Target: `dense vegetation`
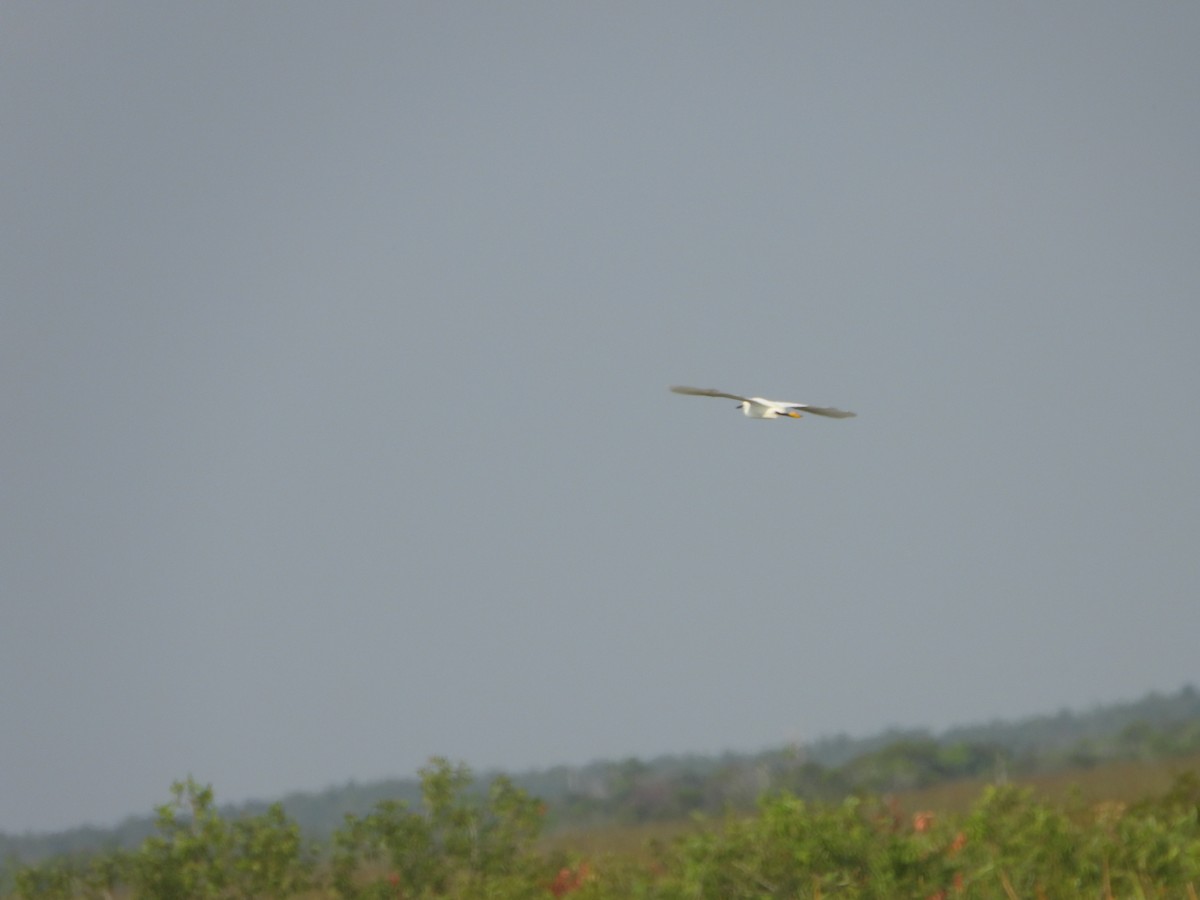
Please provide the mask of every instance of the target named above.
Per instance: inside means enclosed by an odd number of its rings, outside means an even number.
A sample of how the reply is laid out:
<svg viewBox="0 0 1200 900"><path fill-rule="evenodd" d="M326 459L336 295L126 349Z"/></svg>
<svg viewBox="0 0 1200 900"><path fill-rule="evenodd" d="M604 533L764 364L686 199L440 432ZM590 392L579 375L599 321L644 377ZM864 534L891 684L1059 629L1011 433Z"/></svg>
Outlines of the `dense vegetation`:
<svg viewBox="0 0 1200 900"><path fill-rule="evenodd" d="M422 773L422 808L414 811L400 801L383 801L365 817L349 816L323 857L301 838L299 827L277 805L258 816L227 821L213 807L212 790L189 781L175 786L173 802L159 809L156 832L133 851L115 851L78 862L59 860L17 869L13 880L17 898L246 898L261 897L360 898L544 898L578 894L578 898L645 898L651 900L783 898L1118 897L1195 897L1200 880L1200 779L1182 775L1168 793L1133 806L1118 804L1052 806L1013 786L988 786L966 815L906 812L897 803L857 797L830 804L806 802L787 792L762 798L755 814L700 821L680 839L633 856L584 859L540 851L537 840L545 810L541 803L503 777L495 778L484 796L470 790L472 778L466 768L435 759Z"/></svg>
<svg viewBox="0 0 1200 900"><path fill-rule="evenodd" d="M1017 721L956 728L937 736L922 730L891 730L863 740L840 736L808 744L754 754L666 757L645 761L633 759L515 774L511 782L543 800L548 808L545 826L549 830L600 825L675 821L699 813L718 816L729 809L751 811L763 791L787 790L806 800L836 802L857 792L885 793L922 788L961 779L1000 782L1086 769L1119 760L1154 761L1200 752L1200 691L1188 686L1171 695L1151 694L1135 702L1103 706L1084 713L1061 712ZM411 805L421 801L421 786L414 778L347 785L320 792L291 794L280 801L286 814L298 824L304 837L327 843L348 814L363 816L382 800L402 800ZM0 835L0 858L31 862L58 855L137 847L156 830L153 817L132 818L113 829L81 828L51 835ZM253 802L220 807L222 816L233 819L265 814L269 804ZM481 791L493 775L484 774L474 787Z"/></svg>
<svg viewBox="0 0 1200 900"><path fill-rule="evenodd" d="M83 829L62 835L0 838L0 894L24 897L545 897L578 892L579 897L1108 897L1193 896L1200 883L1200 695L1189 686L1173 696L1152 695L1137 703L946 732L892 732L861 742L842 738L756 755L629 760L515 776L473 777L466 768L435 759L418 780L341 788L316 795L295 795L280 803L217 808L212 789L189 780L173 786L172 800L153 819L131 820L115 831ZM1039 786L1036 793L1012 785L1016 781ZM596 835L621 835L607 846Z"/></svg>

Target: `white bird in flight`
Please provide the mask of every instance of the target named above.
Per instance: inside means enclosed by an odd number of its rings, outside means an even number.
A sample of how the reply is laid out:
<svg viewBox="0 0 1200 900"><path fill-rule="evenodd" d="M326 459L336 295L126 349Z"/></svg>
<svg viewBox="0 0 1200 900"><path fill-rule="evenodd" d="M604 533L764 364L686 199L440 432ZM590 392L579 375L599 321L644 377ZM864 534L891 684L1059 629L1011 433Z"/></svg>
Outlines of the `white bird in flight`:
<svg viewBox="0 0 1200 900"><path fill-rule="evenodd" d="M757 397L745 397L712 389L705 389L682 386L671 386L670 391L685 395L717 397L737 400L745 416L753 418L770 419L782 417L800 418L803 412L834 418L844 418L855 417L855 413L828 407L820 407L807 404L775 401Z"/></svg>

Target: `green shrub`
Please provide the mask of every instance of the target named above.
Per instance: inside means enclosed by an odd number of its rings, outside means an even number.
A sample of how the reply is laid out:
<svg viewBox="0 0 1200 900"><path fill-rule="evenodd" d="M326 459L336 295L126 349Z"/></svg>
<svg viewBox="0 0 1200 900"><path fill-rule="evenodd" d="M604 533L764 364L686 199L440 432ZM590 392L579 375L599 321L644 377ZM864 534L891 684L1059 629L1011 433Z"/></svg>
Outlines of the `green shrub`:
<svg viewBox="0 0 1200 900"><path fill-rule="evenodd" d="M259 816L226 821L214 808L212 790L190 780L172 786L173 800L159 809L156 830L137 850L80 859L60 859L15 870L12 883L19 898L46 900L136 898L183 900L202 898L339 897L348 900L542 900L570 895L570 900L760 900L767 898L831 898L952 900L956 898L1104 898L1195 897L1200 878L1200 779L1182 775L1168 793L1128 807L1114 801L1088 809L1079 800L1065 809L1036 799L1030 791L1007 786L986 788L966 816L907 813L895 803L857 796L837 804L810 803L786 793L761 799L755 814L716 821L697 819L693 831L646 854L587 860L561 850L547 856L535 850L544 811L540 803L503 777L478 791L468 768L435 758L421 773L422 799L419 810L397 801L380 802L368 816L350 816L335 836L322 874L294 824L277 805Z"/></svg>
<svg viewBox="0 0 1200 900"><path fill-rule="evenodd" d="M495 778L484 797L470 794L472 779L469 769L436 757L421 773L423 812L410 811L402 801L383 801L366 817L347 816L345 828L335 834L332 866L334 887L341 898L511 896L518 886L529 884L544 871L532 850L540 829L542 805L503 777ZM383 866L387 871L364 875Z"/></svg>

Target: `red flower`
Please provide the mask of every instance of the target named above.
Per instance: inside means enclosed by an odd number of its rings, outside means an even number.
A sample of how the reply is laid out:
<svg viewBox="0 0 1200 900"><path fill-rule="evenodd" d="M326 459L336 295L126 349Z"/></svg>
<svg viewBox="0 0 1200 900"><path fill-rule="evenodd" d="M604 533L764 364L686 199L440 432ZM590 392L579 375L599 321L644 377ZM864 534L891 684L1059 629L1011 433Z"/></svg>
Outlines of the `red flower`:
<svg viewBox="0 0 1200 900"><path fill-rule="evenodd" d="M556 897L560 897L579 889L585 881L589 879L591 874L588 862L583 862L574 870L568 867L562 868L549 886L550 892Z"/></svg>

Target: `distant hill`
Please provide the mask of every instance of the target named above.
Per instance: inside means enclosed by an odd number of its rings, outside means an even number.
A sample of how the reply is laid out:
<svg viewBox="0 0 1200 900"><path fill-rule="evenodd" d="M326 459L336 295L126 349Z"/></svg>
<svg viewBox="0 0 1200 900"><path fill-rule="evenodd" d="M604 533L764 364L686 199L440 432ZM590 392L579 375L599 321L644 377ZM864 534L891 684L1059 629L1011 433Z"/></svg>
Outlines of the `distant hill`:
<svg viewBox="0 0 1200 900"><path fill-rule="evenodd" d="M1014 721L961 726L937 734L924 730L889 730L866 739L838 735L806 744L747 754L665 756L643 761L634 758L529 771L510 776L516 784L547 803L550 827L682 818L692 813L749 807L764 791L786 790L815 799L835 799L857 790L879 792L920 787L958 778L1035 774L1092 766L1109 760L1156 759L1200 751L1200 693L1190 684L1172 695L1152 693L1137 701L1100 706L1084 712L1061 711ZM364 815L383 799L396 799L419 804L419 781L415 778L347 784L317 792L295 792L280 799L285 810L312 839L323 840L343 824L346 814ZM30 863L54 855L87 853L136 846L154 831L153 816L131 818L111 829L80 828L49 834L13 836L0 834L0 859ZM221 813L229 818L263 813L270 804L256 801L222 806ZM481 789L496 773L482 773L476 781Z"/></svg>

